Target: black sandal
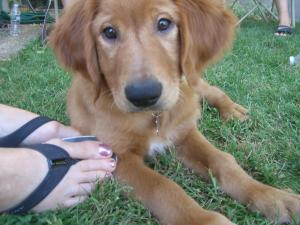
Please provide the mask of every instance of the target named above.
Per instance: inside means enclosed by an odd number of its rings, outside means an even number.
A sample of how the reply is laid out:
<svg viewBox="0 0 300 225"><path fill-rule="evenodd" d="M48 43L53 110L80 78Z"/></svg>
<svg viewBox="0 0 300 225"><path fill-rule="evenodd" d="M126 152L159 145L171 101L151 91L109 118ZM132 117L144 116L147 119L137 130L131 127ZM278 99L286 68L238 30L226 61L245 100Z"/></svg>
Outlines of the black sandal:
<svg viewBox="0 0 300 225"><path fill-rule="evenodd" d="M4 137L0 138L0 147L19 147L23 140L27 137L34 131L38 128L47 123L54 120L47 117L46 117L41 116L37 117L28 122L18 129L12 133Z"/></svg>
<svg viewBox="0 0 300 225"><path fill-rule="evenodd" d="M27 147L37 151L44 155L47 159L49 171L43 180L37 188L24 200L18 204L14 207L3 212L2 213L14 214L18 214L25 213L29 211L37 205L45 198L46 198L51 191L55 188L66 174L72 165L76 164L80 160L76 159L72 159L67 152L63 149L55 145L47 144L36 144L38 145L27 146Z"/></svg>
<svg viewBox="0 0 300 225"><path fill-rule="evenodd" d="M49 170L47 174L39 186L24 200L16 206L1 213L6 213L15 214L24 213L29 211L43 200L57 185L62 179L68 171L70 167L81 160L78 159L72 159L68 153L63 149L55 145L47 144L39 144L35 145L25 146L37 151L44 155L47 159ZM37 117L27 123L17 130L11 134L4 137L0 138L0 147L19 147L23 140L28 136L35 130L46 123L53 121L46 117Z"/></svg>
<svg viewBox="0 0 300 225"><path fill-rule="evenodd" d="M288 35L292 35L293 33L293 29L289 26L283 25L279 25L277 28L276 32L275 33L279 35L283 35L281 34Z"/></svg>

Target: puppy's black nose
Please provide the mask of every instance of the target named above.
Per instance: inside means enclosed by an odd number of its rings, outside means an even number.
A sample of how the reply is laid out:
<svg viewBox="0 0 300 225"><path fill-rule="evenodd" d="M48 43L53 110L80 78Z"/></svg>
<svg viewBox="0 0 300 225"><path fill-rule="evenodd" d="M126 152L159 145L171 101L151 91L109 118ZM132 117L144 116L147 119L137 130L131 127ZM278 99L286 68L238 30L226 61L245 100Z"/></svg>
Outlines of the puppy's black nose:
<svg viewBox="0 0 300 225"><path fill-rule="evenodd" d="M151 79L147 79L145 80L137 80L126 86L125 91L126 96L129 101L134 105L138 107L148 107L153 105L157 102L161 95L162 91L162 87L161 83L155 80Z"/></svg>

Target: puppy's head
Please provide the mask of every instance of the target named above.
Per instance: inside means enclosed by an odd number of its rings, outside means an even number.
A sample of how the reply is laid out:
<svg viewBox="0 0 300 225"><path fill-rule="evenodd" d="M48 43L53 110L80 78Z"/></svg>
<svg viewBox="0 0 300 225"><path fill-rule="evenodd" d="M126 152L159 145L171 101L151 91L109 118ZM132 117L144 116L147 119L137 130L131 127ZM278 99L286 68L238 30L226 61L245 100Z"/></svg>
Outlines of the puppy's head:
<svg viewBox="0 0 300 225"><path fill-rule="evenodd" d="M113 96L115 104L123 111L131 112L148 110L159 111L170 109L179 99L179 84L182 76L185 75L191 87L196 84L198 75L204 67L222 53L231 42L235 20L233 16L220 5L211 0L130 0L126 1L112 0L77 0L72 6L68 8L58 23L50 39L59 60L66 68L85 77L94 83L96 89L101 91L102 88L110 90Z"/></svg>

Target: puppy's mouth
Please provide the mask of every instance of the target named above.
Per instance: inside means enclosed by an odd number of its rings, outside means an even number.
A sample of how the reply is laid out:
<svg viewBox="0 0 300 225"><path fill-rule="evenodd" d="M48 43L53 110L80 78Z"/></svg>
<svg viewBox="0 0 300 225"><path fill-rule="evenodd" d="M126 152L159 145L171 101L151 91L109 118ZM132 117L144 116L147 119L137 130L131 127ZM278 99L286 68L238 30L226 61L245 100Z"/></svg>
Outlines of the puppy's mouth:
<svg viewBox="0 0 300 225"><path fill-rule="evenodd" d="M155 112L159 112L167 110L165 109L160 105L162 104L156 104L152 106L146 107L137 107L133 105L130 102L130 106L129 104L127 111L131 113L140 112L150 111Z"/></svg>

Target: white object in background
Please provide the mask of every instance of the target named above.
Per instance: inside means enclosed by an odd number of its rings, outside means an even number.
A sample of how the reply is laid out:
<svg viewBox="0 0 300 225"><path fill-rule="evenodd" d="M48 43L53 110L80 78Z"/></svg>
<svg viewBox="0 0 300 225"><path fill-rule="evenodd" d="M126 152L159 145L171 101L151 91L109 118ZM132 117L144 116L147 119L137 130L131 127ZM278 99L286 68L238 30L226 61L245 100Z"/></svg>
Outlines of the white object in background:
<svg viewBox="0 0 300 225"><path fill-rule="evenodd" d="M295 65L300 66L300 54L296 56L290 56L289 61L290 61L290 65Z"/></svg>
<svg viewBox="0 0 300 225"><path fill-rule="evenodd" d="M11 18L10 31L10 35L13 36L17 36L19 35L21 31L20 22L21 18L21 14L20 9L18 4L13 4L13 5L10 16Z"/></svg>

